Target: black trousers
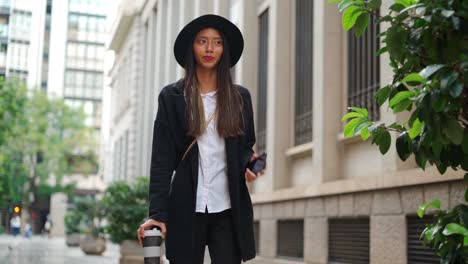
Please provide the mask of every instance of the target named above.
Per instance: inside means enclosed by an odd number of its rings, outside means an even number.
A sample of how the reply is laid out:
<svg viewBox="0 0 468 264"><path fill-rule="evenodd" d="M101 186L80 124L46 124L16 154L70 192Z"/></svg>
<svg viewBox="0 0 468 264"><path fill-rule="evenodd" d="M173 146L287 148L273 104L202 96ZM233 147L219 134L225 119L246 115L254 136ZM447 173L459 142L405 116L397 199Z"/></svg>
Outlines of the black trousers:
<svg viewBox="0 0 468 264"><path fill-rule="evenodd" d="M233 226L231 216L231 210L229 209L218 213L208 213L206 210L205 213L196 213L195 218L195 226L194 234L195 236L193 250L193 260L190 264L202 264L204 261L205 247L208 246L208 248L212 264L241 264L241 258L236 240L236 236L233 231ZM175 263L171 262L171 264L187 264L189 263Z"/></svg>

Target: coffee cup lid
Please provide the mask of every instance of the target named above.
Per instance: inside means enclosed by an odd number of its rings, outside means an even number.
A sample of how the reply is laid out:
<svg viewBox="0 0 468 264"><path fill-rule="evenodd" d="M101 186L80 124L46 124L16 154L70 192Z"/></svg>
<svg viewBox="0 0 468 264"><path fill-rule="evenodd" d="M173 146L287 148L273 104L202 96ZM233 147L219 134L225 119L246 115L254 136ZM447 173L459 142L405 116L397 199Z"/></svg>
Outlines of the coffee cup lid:
<svg viewBox="0 0 468 264"><path fill-rule="evenodd" d="M161 232L156 228L151 229L153 230L145 230L144 232L145 236L161 236Z"/></svg>

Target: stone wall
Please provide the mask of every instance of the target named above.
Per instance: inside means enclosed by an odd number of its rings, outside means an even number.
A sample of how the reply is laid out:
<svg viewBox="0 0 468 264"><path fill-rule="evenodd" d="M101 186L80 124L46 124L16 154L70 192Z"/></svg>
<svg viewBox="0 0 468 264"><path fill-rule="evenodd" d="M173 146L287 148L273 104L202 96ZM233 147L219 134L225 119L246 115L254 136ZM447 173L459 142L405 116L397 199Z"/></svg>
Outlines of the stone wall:
<svg viewBox="0 0 468 264"><path fill-rule="evenodd" d="M304 261L292 263L328 263L328 218L369 217L370 224L370 263L387 264L406 263L407 256L406 249L406 215L415 215L419 204L436 198L440 199L443 208L451 207L464 201L464 192L465 186L462 180L380 190L360 192L278 202L258 204L254 205L254 219L259 222L259 255L253 263L291 263L291 261L276 259L277 241L277 231L276 224L278 220L291 219L304 219Z"/></svg>

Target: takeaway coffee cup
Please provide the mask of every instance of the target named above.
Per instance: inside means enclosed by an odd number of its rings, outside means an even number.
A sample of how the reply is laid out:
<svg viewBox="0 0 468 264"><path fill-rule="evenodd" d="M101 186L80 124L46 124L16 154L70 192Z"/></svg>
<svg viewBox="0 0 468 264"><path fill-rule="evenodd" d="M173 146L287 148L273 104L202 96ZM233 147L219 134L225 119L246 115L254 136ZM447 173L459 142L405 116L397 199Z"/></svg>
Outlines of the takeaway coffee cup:
<svg viewBox="0 0 468 264"><path fill-rule="evenodd" d="M144 263L147 264L160 264L160 260L161 252L160 248L162 241L161 231L156 227L151 230L145 230L144 233L143 245L144 253Z"/></svg>

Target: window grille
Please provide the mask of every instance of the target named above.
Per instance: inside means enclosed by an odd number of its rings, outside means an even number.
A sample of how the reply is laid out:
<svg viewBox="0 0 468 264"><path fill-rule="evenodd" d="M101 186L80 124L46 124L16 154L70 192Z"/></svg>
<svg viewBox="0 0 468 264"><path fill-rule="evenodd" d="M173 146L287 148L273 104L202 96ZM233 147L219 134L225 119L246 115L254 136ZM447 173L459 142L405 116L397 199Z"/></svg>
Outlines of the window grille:
<svg viewBox="0 0 468 264"><path fill-rule="evenodd" d="M268 69L268 39L269 17L268 10L267 10L259 16L259 54L258 75L257 116L256 136L257 142L256 141L257 152L261 153L265 151L266 145L266 126L267 98L267 91Z"/></svg>
<svg viewBox="0 0 468 264"><path fill-rule="evenodd" d="M277 253L278 257L282 258L299 260L303 260L304 234L304 220L278 220L277 245Z"/></svg>
<svg viewBox="0 0 468 264"><path fill-rule="evenodd" d="M341 218L337 219L329 219L329 248L328 246L329 253L329 264L343 264L347 263L352 264L368 264L370 259L369 248L369 218Z"/></svg>
<svg viewBox="0 0 468 264"><path fill-rule="evenodd" d="M366 108L369 110L369 116L371 119L376 121L380 119L380 112L379 107L374 97L375 92L377 91L380 85L380 68L379 57L375 54L379 49L379 41L377 37L379 33L379 25L376 21L376 15L371 15L370 21L368 27L361 37L355 37L354 32L349 30L348 35L348 106Z"/></svg>
<svg viewBox="0 0 468 264"><path fill-rule="evenodd" d="M295 55L295 140L295 145L303 144L312 141L312 124L313 70L313 1L307 0L296 0L296 22Z"/></svg>

